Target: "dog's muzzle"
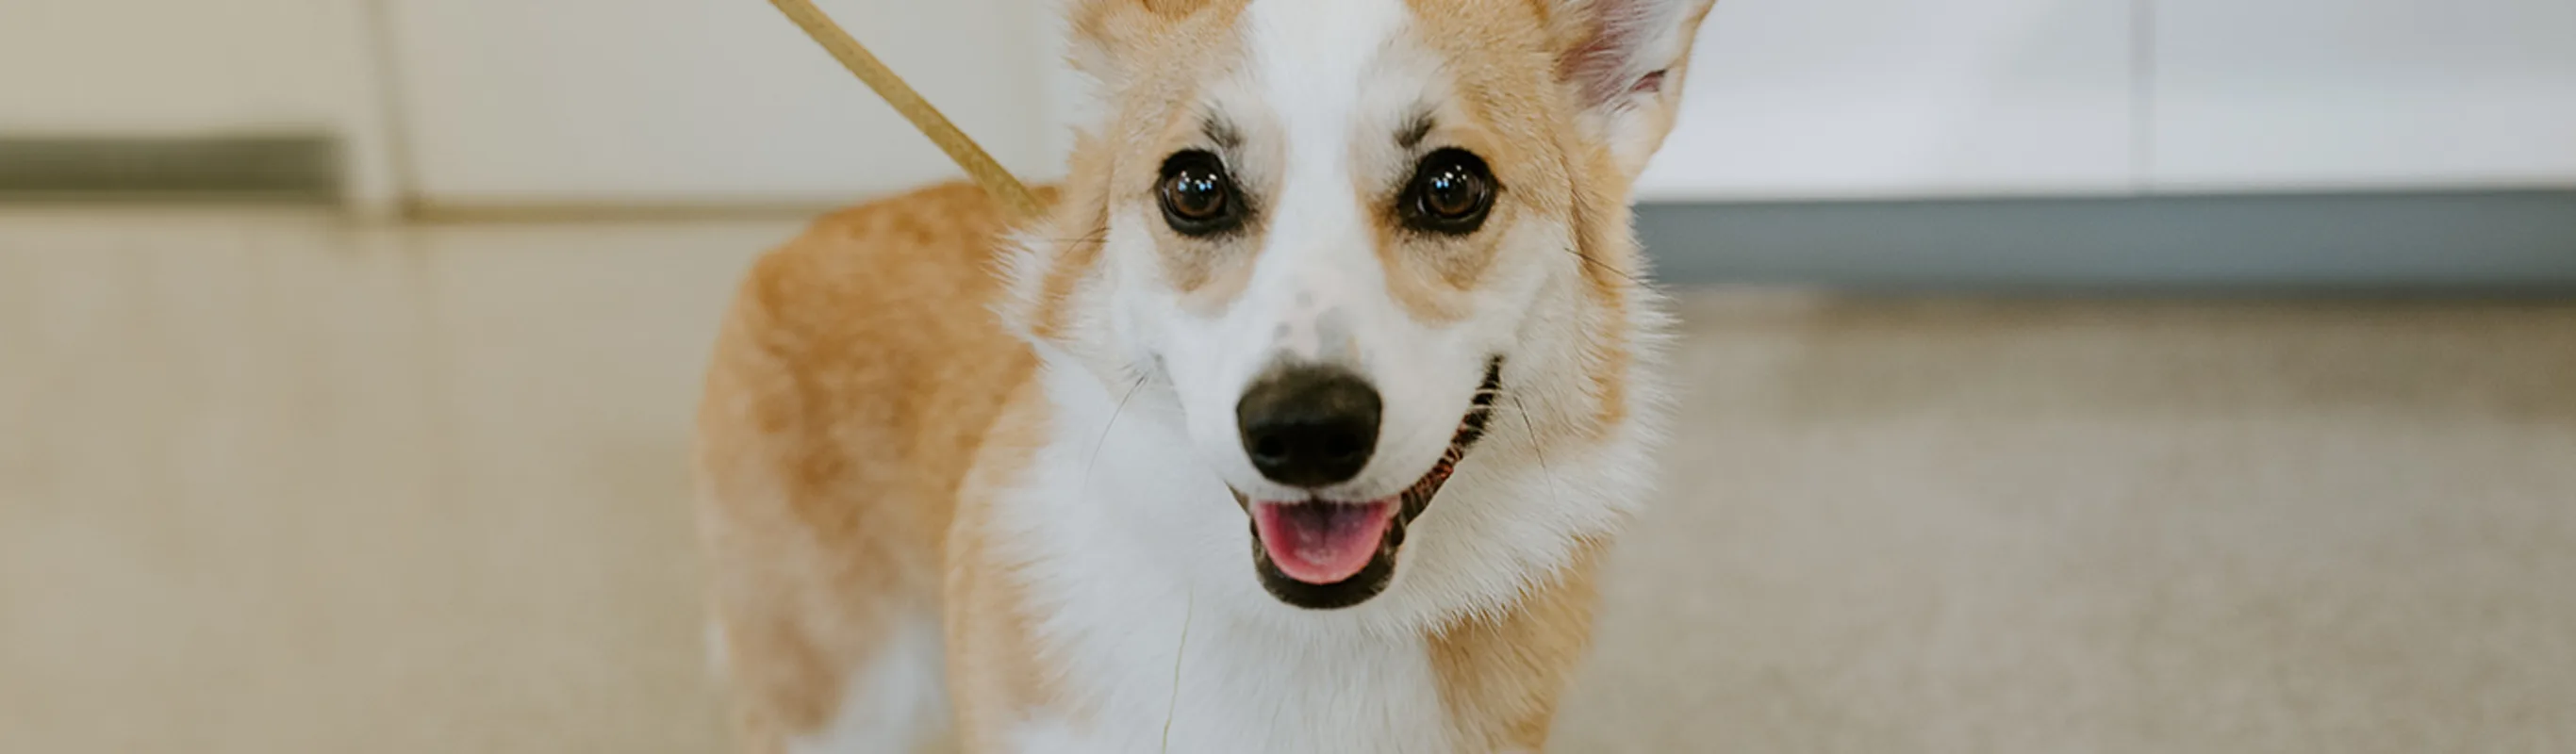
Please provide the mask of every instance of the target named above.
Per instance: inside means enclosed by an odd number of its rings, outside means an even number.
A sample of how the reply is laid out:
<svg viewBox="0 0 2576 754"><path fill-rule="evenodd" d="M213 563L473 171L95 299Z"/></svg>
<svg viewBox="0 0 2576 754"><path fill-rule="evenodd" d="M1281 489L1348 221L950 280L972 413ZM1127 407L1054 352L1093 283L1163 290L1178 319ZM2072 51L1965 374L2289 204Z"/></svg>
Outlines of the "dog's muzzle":
<svg viewBox="0 0 2576 754"><path fill-rule="evenodd" d="M1501 357L1493 357L1444 454L1423 476L1393 496L1360 502L1313 499L1298 501L1253 501L1237 490L1234 497L1252 518L1253 557L1257 575L1266 590L1287 604L1310 609L1334 609L1359 604L1383 592L1391 583L1407 526L1424 512L1484 432L1500 389ZM1318 388L1309 383L1297 389L1335 401L1307 416L1356 415L1358 404L1367 406L1369 444L1373 444L1379 406L1373 389L1364 401L1351 394L1331 395L1342 388ZM1346 439L1317 444L1337 453L1347 453L1354 444ZM1247 447L1259 464L1261 450L1254 447L1256 432L1245 429ZM1345 481L1359 472L1355 466L1325 484ZM1358 464L1364 465L1370 449L1361 445ZM1294 485L1263 467L1265 476ZM1244 404L1254 403L1249 393Z"/></svg>

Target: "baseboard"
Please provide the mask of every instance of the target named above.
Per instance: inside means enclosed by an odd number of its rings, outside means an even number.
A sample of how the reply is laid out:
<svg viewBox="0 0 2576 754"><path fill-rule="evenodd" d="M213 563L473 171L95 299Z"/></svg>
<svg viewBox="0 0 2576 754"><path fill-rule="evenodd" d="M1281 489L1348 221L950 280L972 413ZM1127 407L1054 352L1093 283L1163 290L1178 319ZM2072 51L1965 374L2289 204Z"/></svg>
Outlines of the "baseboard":
<svg viewBox="0 0 2576 754"><path fill-rule="evenodd" d="M818 217L866 201L863 197L836 201L797 198L658 202L640 201L515 201L511 200L414 202L405 207L403 216L407 221L432 224L547 224L605 222L682 222L797 219Z"/></svg>
<svg viewBox="0 0 2576 754"><path fill-rule="evenodd" d="M281 134L213 137L0 136L0 202L159 201L198 200L315 203L335 203L340 200L341 154L337 139L327 135Z"/></svg>
<svg viewBox="0 0 2576 754"><path fill-rule="evenodd" d="M2485 193L2417 193L2177 196L2117 198L1690 204L1652 204L1640 207L1637 227L1664 280L1676 284L1784 285L1842 289L2062 293L2170 292L2576 294L2576 189Z"/></svg>

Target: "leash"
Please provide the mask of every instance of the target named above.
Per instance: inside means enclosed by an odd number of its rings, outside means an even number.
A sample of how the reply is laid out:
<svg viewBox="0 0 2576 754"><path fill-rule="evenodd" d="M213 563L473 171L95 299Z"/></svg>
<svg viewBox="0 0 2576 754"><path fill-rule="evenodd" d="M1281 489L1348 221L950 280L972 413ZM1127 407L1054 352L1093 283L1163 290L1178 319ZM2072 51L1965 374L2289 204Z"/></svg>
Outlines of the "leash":
<svg viewBox="0 0 2576 754"><path fill-rule="evenodd" d="M980 188L1016 219L1034 218L1041 212L1038 200L1026 186L882 62L808 0L771 0L772 4L881 97L958 164Z"/></svg>

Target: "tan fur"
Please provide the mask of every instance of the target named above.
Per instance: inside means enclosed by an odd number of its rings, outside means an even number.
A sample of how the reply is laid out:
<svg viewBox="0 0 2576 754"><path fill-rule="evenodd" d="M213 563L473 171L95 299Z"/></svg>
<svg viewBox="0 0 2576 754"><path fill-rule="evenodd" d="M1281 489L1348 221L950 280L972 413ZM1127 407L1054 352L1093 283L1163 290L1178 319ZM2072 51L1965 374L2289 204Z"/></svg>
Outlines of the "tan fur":
<svg viewBox="0 0 2576 754"><path fill-rule="evenodd" d="M1504 187L1487 222L1501 228L1524 214L1563 218L1567 209L1551 199L1552 192L1512 192L1511 185L1565 185L1571 174L1559 158L1554 135L1569 128L1570 107L1560 100L1547 36L1548 16L1544 2L1492 2L1488 0L1407 0L1424 31L1417 36L1451 64L1443 69L1455 79L1457 98L1434 119L1438 125L1426 143L1462 147L1484 158ZM1383 236L1379 251L1393 295L1415 316L1431 322L1452 321L1463 315L1462 293L1475 287L1491 264L1499 234L1482 234L1472 241L1405 240L1390 232ZM1396 220L1381 208L1380 227L1392 228Z"/></svg>
<svg viewBox="0 0 2576 754"><path fill-rule="evenodd" d="M699 416L699 470L705 487L702 530L712 562L714 608L725 629L727 666L743 726L754 750L776 752L785 738L820 728L835 710L847 675L863 663L903 610L936 610L943 569L941 550L955 495L1002 399L1027 379L1035 359L986 310L1002 288L990 271L1002 220L976 189L958 183L835 213L756 264L726 319Z"/></svg>
<svg viewBox="0 0 2576 754"><path fill-rule="evenodd" d="M959 516L949 533L946 592L950 685L963 751L980 752L1000 748L993 736L1017 720L1019 710L1051 708L1072 701L1058 691L1058 674L1046 660L1031 629L1024 588L1018 580L1019 563L991 542L993 535L985 528L995 496L1015 484L1031 453L1044 441L1046 402L1033 383L1025 383L1011 396L959 498Z"/></svg>
<svg viewBox="0 0 2576 754"><path fill-rule="evenodd" d="M1506 181L1569 183L1576 188L1572 206L1538 205L1527 211L1574 220L1582 274L1600 308L1589 328L1608 333L1623 329L1628 316L1628 291L1643 270L1624 221L1631 176L1607 147L1581 142L1572 104L1555 100L1567 93L1552 84L1562 62L1557 56L1533 51L1565 48L1591 30L1557 12L1551 2L1491 2L1487 0L1407 0L1419 21L1437 31L1421 36L1454 65L1467 123L1476 124L1463 139ZM1626 418L1625 386L1632 358L1622 337L1591 338L1590 370L1597 383L1593 401L1600 408L1588 436L1600 438ZM1421 273L1406 274L1403 262L1388 262L1396 295L1421 317L1442 312ZM1675 65L1665 86L1677 93L1686 72L1686 65ZM1686 20L1686 29L1695 29L1708 11L1704 5ZM1658 124L1658 130L1670 127L1669 115ZM1531 38L1538 33L1552 37L1547 42Z"/></svg>
<svg viewBox="0 0 2576 754"><path fill-rule="evenodd" d="M1110 140L1085 145L1093 164L1076 164L1072 183L1111 186L1150 186L1155 182L1163 157L1183 146L1215 147L1202 142L1200 113L1189 107L1189 95L1204 80L1241 63L1242 52L1234 26L1247 0L1200 0L1192 2L1129 3L1105 2L1082 3L1075 18L1077 39L1093 46L1091 72L1118 92L1111 121L1123 126ZM1249 255L1226 245L1194 241L1157 226L1165 247L1181 252L1162 255L1163 274L1177 289L1193 292L1202 309L1222 306L1248 277Z"/></svg>
<svg viewBox="0 0 2576 754"><path fill-rule="evenodd" d="M1122 133L1084 136L1072 154L1064 200L1049 226L1065 243L1044 245L1046 271L1032 311L1018 313L1037 338L1060 341L1066 334L1066 310L1077 284L1096 268L1101 240L1107 231L1111 187L1151 185L1161 157L1145 147L1181 138L1182 112L1175 106L1207 66L1235 58L1240 48L1229 43L1232 23L1246 0L1161 0L1157 2L1084 2L1075 4L1071 21L1075 38L1090 46L1074 60L1118 95L1108 103L1116 111L1111 120L1127 126ZM1201 288L1217 275L1212 269L1177 262L1166 274Z"/></svg>
<svg viewBox="0 0 2576 754"><path fill-rule="evenodd" d="M1033 708L1078 721L1086 712L1037 634L1018 555L994 541L993 498L1015 487L1047 433L1050 407L1033 380L1036 356L1003 325L1017 321L1037 340L1075 347L1083 333L1075 309L1098 275L1111 212L1152 181L1163 155L1201 134L1191 93L1240 54L1233 25L1246 0L1082 0L1072 18L1083 66L1109 84L1112 127L1079 143L1065 189L1031 230L1030 288L1010 297L996 269L1006 229L993 204L964 184L935 187L831 215L755 264L723 326L699 415L703 531L713 570L712 605L726 632L725 660L748 751L769 753L829 725L846 684L905 615L938 614L943 624L956 741L967 752L997 751L1011 725ZM1559 76L1563 47L1582 35L1551 0L1408 0L1459 89L1432 140L1477 151L1506 187L1490 223L1528 216L1558 219L1573 228L1590 306L1584 311L1590 420L1531 428L1540 445L1601 440L1626 421L1633 280L1641 266L1624 222L1633 167L1585 134ZM1573 561L1503 609L1465 618L1425 638L1446 715L1445 725L1466 750L1542 749L1560 692L1588 644L1596 569L1607 542L1583 540ZM1389 217L1378 217L1378 243L1391 294L1413 315L1431 323L1457 320L1497 259L1493 241L1400 239ZM1243 286L1253 252L1165 256L1163 272L1195 307L1220 308ZM1510 191L1513 184L1574 186L1572 194Z"/></svg>
<svg viewBox="0 0 2576 754"><path fill-rule="evenodd" d="M1430 647L1431 663L1439 678L1444 706L1462 747L1472 751L1538 751L1544 747L1557 706L1557 698L1590 645L1592 614L1598 595L1595 578L1606 542L1585 542L1572 563L1553 580L1525 595L1511 610L1492 616L1472 616L1433 638Z"/></svg>

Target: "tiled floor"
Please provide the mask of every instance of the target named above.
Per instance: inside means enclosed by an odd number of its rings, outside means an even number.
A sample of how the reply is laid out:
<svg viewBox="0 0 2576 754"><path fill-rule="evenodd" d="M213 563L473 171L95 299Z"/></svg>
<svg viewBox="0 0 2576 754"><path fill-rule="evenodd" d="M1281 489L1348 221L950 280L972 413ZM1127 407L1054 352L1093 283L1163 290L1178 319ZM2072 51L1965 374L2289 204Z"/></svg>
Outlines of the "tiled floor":
<svg viewBox="0 0 2576 754"><path fill-rule="evenodd" d="M1677 371L1688 388L1664 498L1618 553L1599 653L1559 726L1561 752L2560 752L2576 750L2576 304L1908 302L1704 294L1688 296ZM685 467L686 418L715 312L749 254L793 230L787 222L462 226L363 230L288 211L79 212L0 211L0 752L703 752L723 749L702 660Z"/></svg>

